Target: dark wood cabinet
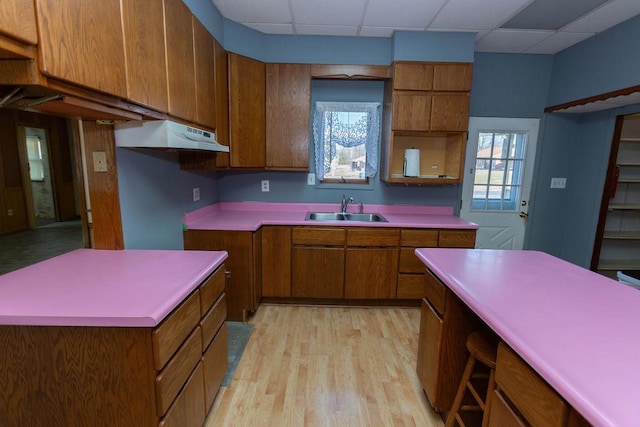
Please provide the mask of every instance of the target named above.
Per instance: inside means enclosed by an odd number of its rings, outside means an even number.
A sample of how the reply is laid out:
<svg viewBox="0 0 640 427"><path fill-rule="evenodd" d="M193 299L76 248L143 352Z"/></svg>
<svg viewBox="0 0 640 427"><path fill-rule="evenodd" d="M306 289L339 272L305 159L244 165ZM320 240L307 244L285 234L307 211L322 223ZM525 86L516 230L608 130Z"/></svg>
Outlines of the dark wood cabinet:
<svg viewBox="0 0 640 427"><path fill-rule="evenodd" d="M280 64L268 63L266 69L266 168L274 169L309 170L310 133L310 118L311 66L307 64Z"/></svg>
<svg viewBox="0 0 640 427"><path fill-rule="evenodd" d="M343 247L294 247L292 251L292 296L306 298L344 298L344 285L345 257Z"/></svg>
<svg viewBox="0 0 640 427"><path fill-rule="evenodd" d="M443 320L440 315L431 305L427 299L423 299L421 306L421 315L419 341L417 360L418 360L416 372L426 394L433 406L436 407L439 402L437 397L439 378L438 378L441 348L443 329Z"/></svg>
<svg viewBox="0 0 640 427"><path fill-rule="evenodd" d="M233 53L228 53L229 78L229 109L230 163L231 167L246 168L264 168L266 163L265 141L266 113L265 63Z"/></svg>
<svg viewBox="0 0 640 427"><path fill-rule="evenodd" d="M345 282L345 299L389 299L396 298L398 254L398 248L347 248L346 253Z"/></svg>
<svg viewBox="0 0 640 427"><path fill-rule="evenodd" d="M291 227L269 226L264 226L262 229L262 295L265 297L290 297L292 293L291 286L292 269L291 268Z"/></svg>
<svg viewBox="0 0 640 427"><path fill-rule="evenodd" d="M4 0L0 12L0 58L12 58L16 57L29 58L35 58L36 54L35 46L38 42L34 4L33 0Z"/></svg>
<svg viewBox="0 0 640 427"><path fill-rule="evenodd" d="M194 72L195 86L195 103L196 109L195 122L211 129L215 129L217 124L217 117L216 110L217 102L216 98L215 63L215 53L214 38L195 16L192 16L193 30L195 71Z"/></svg>
<svg viewBox="0 0 640 427"><path fill-rule="evenodd" d="M165 46L164 19L163 0L151 0L143 2L138 0L122 0L122 20L124 27L125 48L127 71L127 99L131 101L162 112L168 112L168 91Z"/></svg>

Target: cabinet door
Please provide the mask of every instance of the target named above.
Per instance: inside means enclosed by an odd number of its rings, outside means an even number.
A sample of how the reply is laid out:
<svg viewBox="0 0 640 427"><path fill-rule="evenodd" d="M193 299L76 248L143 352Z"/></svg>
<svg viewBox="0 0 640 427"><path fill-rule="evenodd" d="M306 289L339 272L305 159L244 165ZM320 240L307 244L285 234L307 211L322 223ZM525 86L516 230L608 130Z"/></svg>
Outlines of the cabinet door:
<svg viewBox="0 0 640 427"><path fill-rule="evenodd" d="M417 366L416 371L425 392L432 406L436 407L438 378L440 367L439 365L443 332L443 321L425 298L423 298L421 308L421 315L417 361Z"/></svg>
<svg viewBox="0 0 640 427"><path fill-rule="evenodd" d="M260 228L252 234L252 257L251 264L253 273L250 282L251 294L251 305L248 307L249 311L253 312L257 309L262 298L262 260L263 256L262 251L262 229Z"/></svg>
<svg viewBox="0 0 640 427"><path fill-rule="evenodd" d="M191 121L196 121L195 93L194 49L192 19L192 14L186 5L180 0L164 0L165 6L165 29L167 44L168 85L169 95L169 114Z"/></svg>
<svg viewBox="0 0 640 427"><path fill-rule="evenodd" d="M344 282L345 260L343 248L317 247L294 247L292 251L292 296L308 298L344 298Z"/></svg>
<svg viewBox="0 0 640 427"><path fill-rule="evenodd" d="M278 168L308 170L309 166L310 122L310 64L266 64L266 103L268 107L266 111L266 167L271 168Z"/></svg>
<svg viewBox="0 0 640 427"><path fill-rule="evenodd" d="M196 122L208 128L216 129L216 102L215 79L215 59L214 40L212 36L208 31L195 16L192 16L195 59L195 80Z"/></svg>
<svg viewBox="0 0 640 427"><path fill-rule="evenodd" d="M216 122L215 133L217 141L221 144L229 146L229 102L228 79L228 58L227 53L221 45L214 39L215 67L215 76ZM230 163L230 154L220 152L216 154L216 167L222 168L229 167Z"/></svg>
<svg viewBox="0 0 640 427"><path fill-rule="evenodd" d="M229 112L230 134L230 162L232 167L264 168L266 160L265 147L265 63L231 53L228 55L229 67Z"/></svg>
<svg viewBox="0 0 640 427"><path fill-rule="evenodd" d="M392 130L417 131L428 131L430 127L430 120L432 105L432 96L423 93L401 92L395 92L393 95L393 111Z"/></svg>
<svg viewBox="0 0 640 427"><path fill-rule="evenodd" d="M471 90L472 80L472 64L466 63L459 63L443 64L434 64L433 81L433 91L455 91L468 92Z"/></svg>
<svg viewBox="0 0 640 427"><path fill-rule="evenodd" d="M466 132L468 130L469 102L470 99L468 94L435 94L432 98L430 130L435 131Z"/></svg>
<svg viewBox="0 0 640 427"><path fill-rule="evenodd" d="M433 64L416 62L417 63L398 63L394 64L393 88L396 90L410 90L429 91L433 89L434 68Z"/></svg>
<svg viewBox="0 0 640 427"><path fill-rule="evenodd" d="M33 46L37 44L38 40L37 36L34 4L33 0L4 0L0 11L0 51L1 57L11 57L16 56L35 57L35 49L26 49L22 44ZM19 43L13 43L14 39ZM7 35L8 39L3 38Z"/></svg>
<svg viewBox="0 0 640 427"><path fill-rule="evenodd" d="M492 400L491 398L490 417L488 423L488 427L501 427L505 426L524 427L528 424L513 410L499 391L495 390L494 393Z"/></svg>
<svg viewBox="0 0 640 427"><path fill-rule="evenodd" d="M263 248L262 269L262 293L264 297L291 297L291 227L274 227L266 226L262 228L262 244Z"/></svg>
<svg viewBox="0 0 640 427"><path fill-rule="evenodd" d="M127 98L131 101L162 112L168 112L168 91L163 16L163 0L150 0L146 1L134 0L122 0L122 17L124 28L127 68Z"/></svg>
<svg viewBox="0 0 640 427"><path fill-rule="evenodd" d="M80 8L79 2L72 0L36 0L38 33L40 37L40 63L41 72L48 76L102 92L125 98L126 92L125 57L120 4L120 0L84 0Z"/></svg>
<svg viewBox="0 0 640 427"><path fill-rule="evenodd" d="M398 266L398 248L348 248L346 252L345 298L350 299L388 299L396 297Z"/></svg>

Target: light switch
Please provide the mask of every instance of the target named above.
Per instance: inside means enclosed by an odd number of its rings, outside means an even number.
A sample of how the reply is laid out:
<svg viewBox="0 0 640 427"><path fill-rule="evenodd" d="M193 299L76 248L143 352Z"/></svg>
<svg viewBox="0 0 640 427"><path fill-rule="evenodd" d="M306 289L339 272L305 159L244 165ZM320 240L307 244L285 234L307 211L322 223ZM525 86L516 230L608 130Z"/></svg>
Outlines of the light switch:
<svg viewBox="0 0 640 427"><path fill-rule="evenodd" d="M307 177L307 185L315 185L315 181L316 179L315 173L309 173Z"/></svg>
<svg viewBox="0 0 640 427"><path fill-rule="evenodd" d="M261 186L262 192L269 192L269 180L262 180L261 182Z"/></svg>
<svg viewBox="0 0 640 427"><path fill-rule="evenodd" d="M199 201L200 199L200 191L199 187L195 187L192 189L193 193L193 201Z"/></svg>
<svg viewBox="0 0 640 427"><path fill-rule="evenodd" d="M108 172L106 153L107 152L101 151L93 151L93 168L94 172Z"/></svg>

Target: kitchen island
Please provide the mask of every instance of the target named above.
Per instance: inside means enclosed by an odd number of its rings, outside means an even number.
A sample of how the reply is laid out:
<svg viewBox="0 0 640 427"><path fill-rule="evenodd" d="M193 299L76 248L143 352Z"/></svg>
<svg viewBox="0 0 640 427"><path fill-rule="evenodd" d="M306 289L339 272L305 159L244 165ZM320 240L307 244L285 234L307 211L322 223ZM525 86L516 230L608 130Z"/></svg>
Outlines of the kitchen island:
<svg viewBox="0 0 640 427"><path fill-rule="evenodd" d="M511 349L572 407L590 423L597 426L640 426L640 407L637 403L640 374L638 367L640 344L636 328L640 321L640 291L549 255L534 251L472 250L464 249L416 249L416 255L428 268L426 280L432 275L451 292L494 332ZM499 352L497 372L501 370Z"/></svg>
<svg viewBox="0 0 640 427"><path fill-rule="evenodd" d="M227 366L226 327L222 324L226 314L224 261L227 257L226 252L129 250L115 251L80 249L1 276L0 278L0 426L38 425L59 426L111 425L164 426L201 425L217 391Z"/></svg>

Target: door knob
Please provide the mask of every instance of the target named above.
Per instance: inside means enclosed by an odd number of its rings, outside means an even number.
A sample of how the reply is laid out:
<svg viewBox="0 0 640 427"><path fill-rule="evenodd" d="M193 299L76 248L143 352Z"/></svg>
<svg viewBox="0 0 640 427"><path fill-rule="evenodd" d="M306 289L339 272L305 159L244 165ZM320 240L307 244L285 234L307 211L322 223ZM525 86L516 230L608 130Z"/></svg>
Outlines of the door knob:
<svg viewBox="0 0 640 427"><path fill-rule="evenodd" d="M522 218L526 218L528 217L528 213L524 212L520 211L522 212L519 212L519 216Z"/></svg>
<svg viewBox="0 0 640 427"><path fill-rule="evenodd" d="M527 201L525 200L523 200L520 202L521 206L525 206L527 205Z"/></svg>

